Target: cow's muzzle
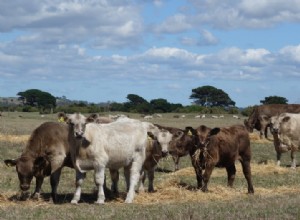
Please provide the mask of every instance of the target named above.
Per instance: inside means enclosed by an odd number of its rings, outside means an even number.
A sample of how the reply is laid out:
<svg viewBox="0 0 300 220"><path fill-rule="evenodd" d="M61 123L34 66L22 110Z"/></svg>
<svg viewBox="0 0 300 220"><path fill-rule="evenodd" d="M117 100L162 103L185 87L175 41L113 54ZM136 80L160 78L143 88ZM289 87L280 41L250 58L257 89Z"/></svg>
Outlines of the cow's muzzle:
<svg viewBox="0 0 300 220"><path fill-rule="evenodd" d="M162 157L164 157L168 156L169 152L167 151L162 151Z"/></svg>
<svg viewBox="0 0 300 220"><path fill-rule="evenodd" d="M279 134L279 129L277 128L271 128L271 133L274 134Z"/></svg>
<svg viewBox="0 0 300 220"><path fill-rule="evenodd" d="M79 139L83 138L83 135L84 133L80 131L81 132L75 132L75 136L78 140Z"/></svg>
<svg viewBox="0 0 300 220"><path fill-rule="evenodd" d="M28 191L30 189L30 185L28 184L21 184L20 187L21 190L24 191Z"/></svg>

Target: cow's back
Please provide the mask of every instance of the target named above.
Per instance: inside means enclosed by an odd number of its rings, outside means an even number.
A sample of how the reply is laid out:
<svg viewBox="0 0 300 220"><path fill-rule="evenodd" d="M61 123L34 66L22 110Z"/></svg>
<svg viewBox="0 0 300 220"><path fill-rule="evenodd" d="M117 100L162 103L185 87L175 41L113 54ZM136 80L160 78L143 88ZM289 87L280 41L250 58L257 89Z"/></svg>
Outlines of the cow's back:
<svg viewBox="0 0 300 220"><path fill-rule="evenodd" d="M288 113L300 113L300 105L298 104L270 104L268 105L262 105L257 107L257 114L261 115L265 115L269 117L275 116L285 112Z"/></svg>
<svg viewBox="0 0 300 220"><path fill-rule="evenodd" d="M27 143L25 150L23 154L29 153L36 156L42 156L46 155L52 163L52 170L56 170L58 167L62 166L65 161L67 163L63 165L72 167L71 161L69 157L69 150L70 152L68 141L68 128L66 124L57 122L45 122L33 131Z"/></svg>
<svg viewBox="0 0 300 220"><path fill-rule="evenodd" d="M117 121L109 124L99 124L91 123L86 125L85 136L86 140L91 144L85 148L81 147L80 150L81 155L76 155L76 159L79 165L85 163L84 160L89 163L94 159L100 164L109 168L119 168L123 166L129 165L133 158L136 152L143 152L145 155L145 150L147 143L147 132L144 126L140 122L128 121Z"/></svg>
<svg viewBox="0 0 300 220"><path fill-rule="evenodd" d="M241 125L232 125L234 126L227 127L223 127L218 134L211 137L210 142L211 150L213 155L218 155L219 159L220 159L219 164L220 166L224 166L229 162L234 161L239 158L238 156L242 155L246 156L250 159L251 158L251 154L249 134L245 126Z"/></svg>

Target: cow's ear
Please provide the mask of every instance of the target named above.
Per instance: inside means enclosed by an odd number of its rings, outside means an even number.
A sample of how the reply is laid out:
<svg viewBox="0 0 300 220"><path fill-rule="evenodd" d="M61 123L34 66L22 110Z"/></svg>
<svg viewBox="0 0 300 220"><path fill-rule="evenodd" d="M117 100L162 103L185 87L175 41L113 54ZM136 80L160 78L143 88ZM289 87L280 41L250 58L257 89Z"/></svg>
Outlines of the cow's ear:
<svg viewBox="0 0 300 220"><path fill-rule="evenodd" d="M288 122L290 120L290 116L287 116L283 118L282 121L284 122Z"/></svg>
<svg viewBox="0 0 300 220"><path fill-rule="evenodd" d="M66 122L68 118L66 114L64 112L60 112L56 115L58 116L58 121L61 122Z"/></svg>
<svg viewBox="0 0 300 220"><path fill-rule="evenodd" d="M209 136L212 136L218 134L220 132L220 128L216 127L218 128L214 128L209 132Z"/></svg>
<svg viewBox="0 0 300 220"><path fill-rule="evenodd" d="M4 160L4 163L9 167L16 166L17 162L17 160L13 159L6 159L8 160Z"/></svg>
<svg viewBox="0 0 300 220"><path fill-rule="evenodd" d="M96 113L94 113L90 114L86 119L86 122L89 123L96 122L96 119L100 116Z"/></svg>
<svg viewBox="0 0 300 220"><path fill-rule="evenodd" d="M157 140L157 139L153 133L151 132L147 132L148 137L149 137L153 140Z"/></svg>
<svg viewBox="0 0 300 220"><path fill-rule="evenodd" d="M185 133L190 136L195 135L196 135L196 132L194 128L189 126L187 127L185 127Z"/></svg>

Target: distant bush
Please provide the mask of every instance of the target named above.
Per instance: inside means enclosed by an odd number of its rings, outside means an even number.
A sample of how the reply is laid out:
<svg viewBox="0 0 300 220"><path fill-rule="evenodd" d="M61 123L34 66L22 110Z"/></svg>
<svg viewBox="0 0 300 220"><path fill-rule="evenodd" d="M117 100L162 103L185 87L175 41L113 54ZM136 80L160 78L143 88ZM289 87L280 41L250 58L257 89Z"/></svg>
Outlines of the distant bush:
<svg viewBox="0 0 300 220"><path fill-rule="evenodd" d="M250 106L245 108L241 111L241 113L242 115L247 117L252 113L254 106Z"/></svg>

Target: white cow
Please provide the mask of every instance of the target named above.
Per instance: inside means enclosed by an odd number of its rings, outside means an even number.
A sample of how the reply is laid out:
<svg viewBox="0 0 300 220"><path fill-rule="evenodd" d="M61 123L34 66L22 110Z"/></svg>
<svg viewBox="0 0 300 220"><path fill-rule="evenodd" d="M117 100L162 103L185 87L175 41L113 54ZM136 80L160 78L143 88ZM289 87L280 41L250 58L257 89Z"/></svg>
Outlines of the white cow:
<svg viewBox="0 0 300 220"><path fill-rule="evenodd" d="M275 116L271 117L271 130L273 134L275 150L277 151L277 160L278 158L277 164L280 165L280 157L282 152L286 152L291 149L291 157L292 161L291 168L296 168L295 152L299 150L300 144L300 114L288 113L282 113L278 116Z"/></svg>
<svg viewBox="0 0 300 220"><path fill-rule="evenodd" d="M135 193L135 188L139 180L140 174L145 158L145 151L147 144L147 131L141 122L136 120L119 120L106 124L86 123L86 117L81 114L76 113L71 115L67 115L67 122L69 125L70 133L69 142L71 142L71 154L74 165L77 171L76 174L76 190L71 203L78 203L81 195L81 185L85 177L85 173L90 170L94 170L94 177L95 183L98 189L98 198L96 203L103 204L105 199L103 184L105 180L105 168L108 168L112 170L117 170L124 167L125 178L128 188L127 196L125 202L128 203L132 203Z"/></svg>
<svg viewBox="0 0 300 220"><path fill-rule="evenodd" d="M139 191L144 191L144 182L148 176L148 192L154 192L153 182L154 180L154 175L155 169L160 159L168 155L169 148L169 144L172 139L173 135L168 131L164 129L161 129L149 122L142 122L143 126L147 131L148 137L148 141L146 149L146 156L145 160L143 164L141 175L139 183ZM112 184L111 189L113 193L118 194L118 188L119 172L116 170L110 170L111 180L112 178ZM127 118L128 119L122 119L120 120L132 121L136 121L135 119L131 119Z"/></svg>

